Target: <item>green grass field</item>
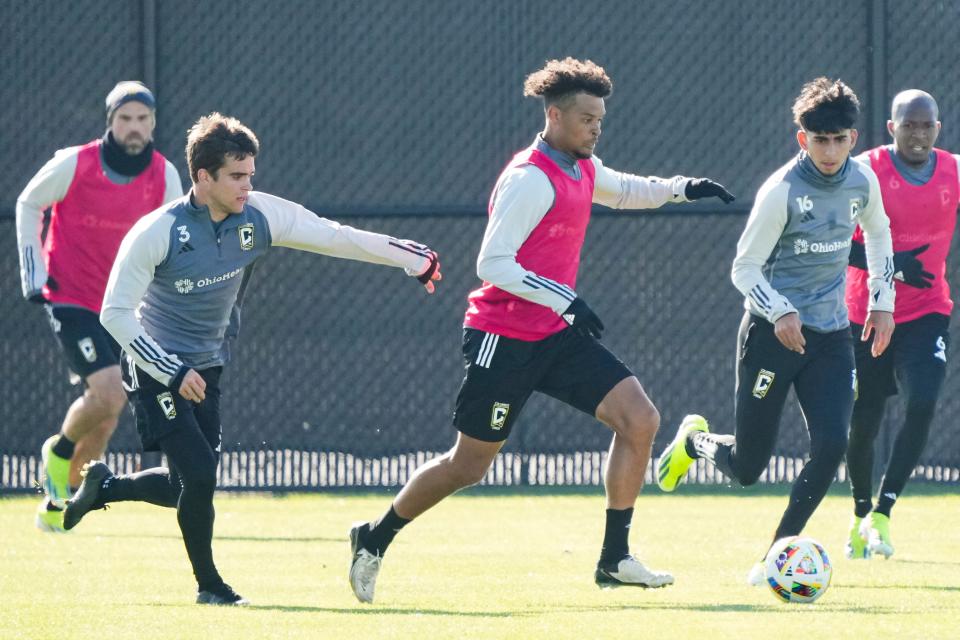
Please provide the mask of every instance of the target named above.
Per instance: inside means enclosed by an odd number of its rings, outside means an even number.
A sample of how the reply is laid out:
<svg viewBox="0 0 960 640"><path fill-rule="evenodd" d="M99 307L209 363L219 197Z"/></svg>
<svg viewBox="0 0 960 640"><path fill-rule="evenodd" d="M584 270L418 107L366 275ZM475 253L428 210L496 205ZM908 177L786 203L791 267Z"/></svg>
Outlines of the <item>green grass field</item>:
<svg viewBox="0 0 960 640"><path fill-rule="evenodd" d="M660 590L625 589L601 591L591 581L602 533L603 499L599 491L498 493L477 490L452 498L405 529L386 556L373 607L356 603L347 583L348 546L345 535L351 521L378 515L389 502L388 494L339 494L286 496L218 495L215 555L224 578L254 603L246 609L203 607L192 604L195 588L172 510L137 504L118 504L106 512L94 512L68 535L40 534L31 524L37 498L0 498L0 638L230 638L579 638L737 639L806 637L825 638L957 638L960 631L960 499L955 490L918 486L895 508L892 531L897 552L892 560L848 561L841 554L851 501L840 491L828 497L805 532L823 542L835 563L832 587L817 604L807 606L779 604L767 589L745 586L745 574L764 548L786 501L783 488L756 491L684 488L679 495L663 495L653 488L638 501L632 536L633 547L649 565L673 571L677 584Z"/></svg>

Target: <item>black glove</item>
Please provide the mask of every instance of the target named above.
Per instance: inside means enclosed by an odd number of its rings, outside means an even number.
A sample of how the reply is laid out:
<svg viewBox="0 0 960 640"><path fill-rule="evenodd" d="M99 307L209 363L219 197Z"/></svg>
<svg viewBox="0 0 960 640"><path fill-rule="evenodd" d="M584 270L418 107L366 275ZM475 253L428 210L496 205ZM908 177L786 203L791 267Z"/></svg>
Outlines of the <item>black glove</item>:
<svg viewBox="0 0 960 640"><path fill-rule="evenodd" d="M932 287L932 281L936 278L933 274L923 270L923 263L916 257L928 249L929 243L910 250L895 252L893 257L894 271L894 278L909 286L923 289ZM868 268L864 243L852 242L848 265L864 270Z"/></svg>
<svg viewBox="0 0 960 640"><path fill-rule="evenodd" d="M427 284L439 267L438 254L431 250L430 252L430 263L427 269L421 274L416 279L422 284Z"/></svg>
<svg viewBox="0 0 960 640"><path fill-rule="evenodd" d="M923 269L923 263L917 256L927 250L930 245L926 244L910 250L895 252L893 257L894 271L894 278L909 286L923 289L932 287L932 283L935 278L934 274L928 272Z"/></svg>
<svg viewBox="0 0 960 640"><path fill-rule="evenodd" d="M582 298L577 297L562 314L562 318L571 326L574 331L583 336L591 336L600 340L604 326L598 316L593 312Z"/></svg>
<svg viewBox="0 0 960 640"><path fill-rule="evenodd" d="M863 270L867 270L867 264L865 248L865 244L851 240L851 246L848 261L848 265Z"/></svg>
<svg viewBox="0 0 960 640"><path fill-rule="evenodd" d="M719 197L726 205L735 200L735 196L728 191L723 185L706 178L697 178L689 180L685 188L684 194L687 200L696 200L709 197Z"/></svg>

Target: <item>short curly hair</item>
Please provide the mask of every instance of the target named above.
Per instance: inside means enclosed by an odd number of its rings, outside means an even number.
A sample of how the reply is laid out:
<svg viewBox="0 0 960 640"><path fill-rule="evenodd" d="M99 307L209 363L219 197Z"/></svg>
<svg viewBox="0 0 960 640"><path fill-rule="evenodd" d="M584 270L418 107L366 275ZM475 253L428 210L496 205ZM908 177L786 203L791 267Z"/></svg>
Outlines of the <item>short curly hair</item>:
<svg viewBox="0 0 960 640"><path fill-rule="evenodd" d="M560 107L576 94L582 92L601 98L606 98L612 93L613 84L603 68L590 60L583 61L570 57L560 60L549 60L543 68L527 76L524 85L524 96L541 97L546 108L553 104Z"/></svg>
<svg viewBox="0 0 960 640"><path fill-rule="evenodd" d="M195 184L199 179L199 169L206 169L216 180L218 171L226 162L228 156L241 161L248 156L256 156L259 151L259 142L254 132L235 118L224 116L216 111L200 118L189 130L185 152L190 175Z"/></svg>
<svg viewBox="0 0 960 640"><path fill-rule="evenodd" d="M841 130L853 128L857 120L860 107L859 100L854 91L841 80L832 80L825 77L818 77L804 85L792 108L795 123L806 131L821 133L835 133Z"/></svg>

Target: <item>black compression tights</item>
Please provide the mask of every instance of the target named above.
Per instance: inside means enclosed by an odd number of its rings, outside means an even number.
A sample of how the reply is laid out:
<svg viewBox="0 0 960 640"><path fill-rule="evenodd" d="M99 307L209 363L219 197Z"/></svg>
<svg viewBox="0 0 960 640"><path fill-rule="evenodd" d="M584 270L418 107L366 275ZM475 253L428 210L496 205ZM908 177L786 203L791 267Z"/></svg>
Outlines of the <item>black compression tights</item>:
<svg viewBox="0 0 960 640"><path fill-rule="evenodd" d="M104 502L112 502L132 500L177 508L178 521L189 558L199 585L204 586L218 583L221 579L212 560L212 538L214 517L213 496L215 488L218 457L198 428L183 427L160 439L159 443L170 464L170 470L160 467L117 478L105 493Z"/></svg>
<svg viewBox="0 0 960 640"><path fill-rule="evenodd" d="M926 445L937 401L939 386L909 370L898 372L901 392L906 397L906 409L903 423L895 439L879 493L900 496ZM854 408L847 454L848 469L853 496L861 517L870 509L872 497L872 472L874 464L874 442L881 425L887 397L881 394L861 395ZM889 514L890 504L884 510Z"/></svg>

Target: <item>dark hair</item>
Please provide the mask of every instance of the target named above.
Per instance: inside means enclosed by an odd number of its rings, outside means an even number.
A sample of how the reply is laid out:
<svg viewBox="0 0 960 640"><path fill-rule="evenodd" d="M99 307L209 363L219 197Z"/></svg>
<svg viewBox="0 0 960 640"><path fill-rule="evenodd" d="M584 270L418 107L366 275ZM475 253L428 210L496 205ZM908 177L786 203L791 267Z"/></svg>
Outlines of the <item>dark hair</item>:
<svg viewBox="0 0 960 640"><path fill-rule="evenodd" d="M198 182L199 169L206 169L216 180L218 170L225 164L227 155L237 160L242 160L248 156L256 156L259 150L259 142L255 134L250 129L235 118L224 116L216 111L200 118L188 131L186 154L190 175L193 181Z"/></svg>
<svg viewBox="0 0 960 640"><path fill-rule="evenodd" d="M859 113L859 101L853 90L840 80L831 80L825 77L819 77L804 85L792 108L795 123L806 131L821 133L835 133L841 130L853 128Z"/></svg>
<svg viewBox="0 0 960 640"><path fill-rule="evenodd" d="M524 96L542 97L546 107L552 104L560 105L576 94L582 92L604 99L611 94L613 86L604 69L590 60L583 61L568 57L562 60L549 60L543 69L530 74L526 79L524 85Z"/></svg>

